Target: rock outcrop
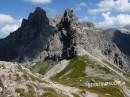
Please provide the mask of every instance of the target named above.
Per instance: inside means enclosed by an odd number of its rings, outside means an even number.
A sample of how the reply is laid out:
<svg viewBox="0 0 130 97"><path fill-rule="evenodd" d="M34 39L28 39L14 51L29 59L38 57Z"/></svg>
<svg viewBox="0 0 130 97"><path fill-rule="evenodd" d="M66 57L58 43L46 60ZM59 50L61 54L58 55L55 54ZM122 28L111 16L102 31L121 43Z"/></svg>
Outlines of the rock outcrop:
<svg viewBox="0 0 130 97"><path fill-rule="evenodd" d="M62 19L61 20L61 21L58 25L58 32L60 35L61 36L60 39L63 44L62 57L65 58L71 58L75 56L76 56L76 52L75 47L77 44L76 45L77 39L76 41L77 35L76 31L73 27L73 26L75 23L74 24L75 20L74 22L73 10L66 10Z"/></svg>

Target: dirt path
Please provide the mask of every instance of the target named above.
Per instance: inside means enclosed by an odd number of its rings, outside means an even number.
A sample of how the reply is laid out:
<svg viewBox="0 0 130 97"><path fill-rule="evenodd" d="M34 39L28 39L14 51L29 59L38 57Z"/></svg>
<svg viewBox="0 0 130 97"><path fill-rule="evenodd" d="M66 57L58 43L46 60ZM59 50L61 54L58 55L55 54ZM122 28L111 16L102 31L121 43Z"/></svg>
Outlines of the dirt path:
<svg viewBox="0 0 130 97"><path fill-rule="evenodd" d="M44 76L45 79L48 79L60 72L65 69L66 65L67 66L69 62L68 60L63 60L57 64L48 71Z"/></svg>

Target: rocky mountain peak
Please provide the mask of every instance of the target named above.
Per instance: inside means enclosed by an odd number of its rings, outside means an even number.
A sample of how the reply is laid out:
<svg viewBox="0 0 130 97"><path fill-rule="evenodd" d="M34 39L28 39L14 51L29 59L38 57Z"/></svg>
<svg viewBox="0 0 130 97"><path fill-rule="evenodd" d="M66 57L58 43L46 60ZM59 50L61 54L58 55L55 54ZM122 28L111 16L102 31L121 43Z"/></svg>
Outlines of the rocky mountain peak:
<svg viewBox="0 0 130 97"><path fill-rule="evenodd" d="M44 14L42 13L46 14L46 11L40 7L36 7L35 10L34 14L35 13L41 13Z"/></svg>
<svg viewBox="0 0 130 97"><path fill-rule="evenodd" d="M33 28L34 26L37 30L41 30L41 28L47 26L45 25L49 25L49 20L46 14L46 11L39 7L38 6L32 14L31 12L28 18L29 25L30 24L31 24Z"/></svg>
<svg viewBox="0 0 130 97"><path fill-rule="evenodd" d="M64 14L61 20L61 21L58 26L59 26L59 30L62 30L62 28L66 28L64 29L66 30L68 31L70 28L72 21L73 23L73 19L74 13L73 15L73 10L69 9L65 10Z"/></svg>
<svg viewBox="0 0 130 97"><path fill-rule="evenodd" d="M26 29L30 28L31 29L32 28L36 30L38 31L36 32L41 32L43 29L44 28L48 26L49 24L49 20L46 14L46 11L43 9L39 7L36 7L34 12L30 13L28 17L28 19L23 19L21 27L22 29Z"/></svg>
<svg viewBox="0 0 130 97"><path fill-rule="evenodd" d="M74 13L73 15L73 10L69 9L66 9L64 13L64 18L69 21L71 21L73 19Z"/></svg>
<svg viewBox="0 0 130 97"><path fill-rule="evenodd" d="M76 56L76 52L75 48L76 44L76 41L74 41L78 38L76 38L77 34L74 28L73 29L73 24L75 23L74 19L74 15L73 10L69 9L65 10L63 17L62 17L60 22L59 23L57 29L58 27L58 31L60 35L59 34L61 43L63 43L62 54L62 58L64 59L68 58L66 59L71 58L75 56Z"/></svg>
<svg viewBox="0 0 130 97"><path fill-rule="evenodd" d="M43 37L44 36L48 37L52 31L51 32L52 28L49 24L49 20L46 14L46 11L39 7L37 7L34 12L33 12L29 14L28 19L23 19L22 24L20 28L13 33L15 33L15 37L16 41L20 41L20 43L28 45L28 44L36 39L39 39L39 37ZM46 33L47 32L49 33Z"/></svg>
<svg viewBox="0 0 130 97"><path fill-rule="evenodd" d="M9 35L6 39L3 39L4 42L1 42L0 54L0 59L5 60L9 60L16 59L19 61L24 60L25 56L27 58L35 59L34 58L39 55L39 53L40 53L46 49L49 39L49 38L52 34L54 31L56 29L49 24L49 20L46 14L45 10L39 7L37 7L34 12L30 13L27 19L23 19L21 27L14 32ZM1 51L5 49L7 49L7 51L8 52L4 53ZM11 49L7 48L9 47L13 48ZM7 59L6 56L10 57ZM14 55L13 57L11 56Z"/></svg>

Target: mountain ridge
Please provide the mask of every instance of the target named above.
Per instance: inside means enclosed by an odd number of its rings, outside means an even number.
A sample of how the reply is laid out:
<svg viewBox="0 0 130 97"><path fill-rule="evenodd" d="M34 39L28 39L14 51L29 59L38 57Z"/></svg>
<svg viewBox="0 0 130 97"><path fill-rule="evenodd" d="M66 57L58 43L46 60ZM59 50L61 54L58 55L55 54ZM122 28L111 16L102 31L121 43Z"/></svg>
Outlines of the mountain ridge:
<svg viewBox="0 0 130 97"><path fill-rule="evenodd" d="M91 53L93 55L98 57L102 59L106 59L110 61L118 66L123 69L130 71L130 60L129 51L130 53L129 47L130 49L129 43L130 39L129 38L129 33L125 33L120 30L116 29L106 29L106 30L95 28L94 24L88 23L84 23L80 22L76 19L75 18L73 10L69 9L65 10L65 11L61 19L58 23L53 21L54 25L51 24L52 20L49 19L46 14L46 11L39 7L37 7L34 12L30 13L30 14L27 19L23 19L21 27L17 30L4 39L0 40L0 60L6 61L23 62L27 63L28 62L37 62L39 61L51 59L52 60L57 61L65 59L70 59L81 54L84 51Z"/></svg>

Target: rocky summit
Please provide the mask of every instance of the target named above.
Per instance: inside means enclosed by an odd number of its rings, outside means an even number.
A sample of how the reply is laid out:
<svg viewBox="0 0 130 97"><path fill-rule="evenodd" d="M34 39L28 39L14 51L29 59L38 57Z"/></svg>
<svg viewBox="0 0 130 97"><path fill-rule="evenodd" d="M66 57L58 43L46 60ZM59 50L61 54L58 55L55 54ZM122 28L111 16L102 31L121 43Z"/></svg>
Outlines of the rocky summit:
<svg viewBox="0 0 130 97"><path fill-rule="evenodd" d="M0 39L0 60L4 61L21 62L37 62L42 61L47 59L56 60L71 59L75 57L75 56L88 54L88 53L104 61L109 61L114 64L124 69L125 70L130 70L130 34L126 31L119 29L106 29L96 28L93 23L89 22L80 22L76 17L74 14L73 10L69 9L65 10L64 14L60 17L62 18L55 18L51 19L47 17L46 12L46 11L39 7L37 7L34 12L29 14L28 19L23 19L22 23L20 28L19 28L14 32L12 32L9 36L4 39Z"/></svg>

